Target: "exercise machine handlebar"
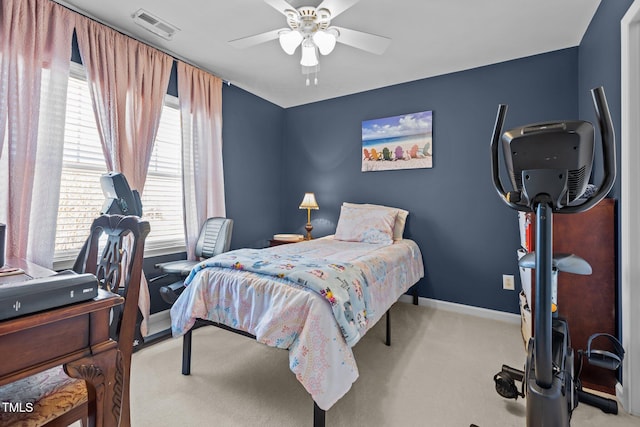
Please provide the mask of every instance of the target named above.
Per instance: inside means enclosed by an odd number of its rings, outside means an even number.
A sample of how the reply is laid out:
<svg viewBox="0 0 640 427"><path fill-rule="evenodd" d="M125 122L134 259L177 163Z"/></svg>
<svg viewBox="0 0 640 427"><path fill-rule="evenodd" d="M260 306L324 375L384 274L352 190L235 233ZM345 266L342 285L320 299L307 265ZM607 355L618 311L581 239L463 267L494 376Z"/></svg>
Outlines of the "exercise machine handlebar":
<svg viewBox="0 0 640 427"><path fill-rule="evenodd" d="M592 100L601 137L604 175L602 181L594 195L581 204L572 206L563 206L560 211L564 213L575 213L585 211L596 205L600 201L609 193L615 182L616 172L615 135L605 93L603 87L598 87L591 90ZM499 146L508 106L504 104L499 104L491 142L491 161L493 186L501 200L509 207L518 211L533 212L536 208L523 204L518 204L519 198L516 192L509 192L505 190L500 177L499 156Z"/></svg>

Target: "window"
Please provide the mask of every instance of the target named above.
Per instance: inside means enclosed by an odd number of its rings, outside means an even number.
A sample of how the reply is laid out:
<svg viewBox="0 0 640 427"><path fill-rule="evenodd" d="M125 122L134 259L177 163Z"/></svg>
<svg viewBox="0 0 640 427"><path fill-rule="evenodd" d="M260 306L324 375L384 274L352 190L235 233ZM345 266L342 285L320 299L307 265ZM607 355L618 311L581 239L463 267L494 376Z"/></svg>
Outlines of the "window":
<svg viewBox="0 0 640 427"><path fill-rule="evenodd" d="M96 126L90 94L82 66L72 63L68 89L62 174L55 246L54 262L58 263L74 259L85 240L91 223L100 213L104 200L100 184L100 176L107 172L99 136ZM142 198L143 218L150 222L151 231L146 241L147 253L157 250L183 251L185 246L182 201L182 185L180 113L177 98L167 95L163 109Z"/></svg>

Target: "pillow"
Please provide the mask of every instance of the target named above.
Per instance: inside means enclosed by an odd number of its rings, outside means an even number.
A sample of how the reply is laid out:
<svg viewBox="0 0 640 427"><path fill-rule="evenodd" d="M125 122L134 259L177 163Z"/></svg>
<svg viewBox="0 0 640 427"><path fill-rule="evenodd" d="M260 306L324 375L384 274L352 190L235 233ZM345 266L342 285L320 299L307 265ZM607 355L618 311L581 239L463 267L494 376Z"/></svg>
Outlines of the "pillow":
<svg viewBox="0 0 640 427"><path fill-rule="evenodd" d="M340 216L338 222L334 239L338 240L359 242L381 244L393 244L393 228L397 214L395 211L387 210L380 210L355 208L342 206Z"/></svg>
<svg viewBox="0 0 640 427"><path fill-rule="evenodd" d="M393 240L396 241L402 240L406 223L406 219L409 213L408 211L402 209L372 204L359 204L344 202L343 206L354 208L367 209L376 209L391 210L396 211L397 215L393 229Z"/></svg>

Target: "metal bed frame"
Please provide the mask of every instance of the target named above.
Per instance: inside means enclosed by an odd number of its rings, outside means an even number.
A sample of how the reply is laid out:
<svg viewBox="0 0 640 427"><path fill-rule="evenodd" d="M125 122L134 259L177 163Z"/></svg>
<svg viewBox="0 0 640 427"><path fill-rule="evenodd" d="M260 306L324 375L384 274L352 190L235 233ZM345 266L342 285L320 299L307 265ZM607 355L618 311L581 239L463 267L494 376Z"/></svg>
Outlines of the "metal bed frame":
<svg viewBox="0 0 640 427"><path fill-rule="evenodd" d="M192 337L192 331L200 327L211 325L255 340L256 336L244 331L230 327L220 323L199 318L194 325L183 337L182 360L182 375L190 375L191 371ZM314 400L313 415L313 423L314 427L324 427L326 411L320 408ZM385 345L391 346L390 316L390 311L386 310L386 332ZM413 300L413 304L418 306L418 286L414 284Z"/></svg>

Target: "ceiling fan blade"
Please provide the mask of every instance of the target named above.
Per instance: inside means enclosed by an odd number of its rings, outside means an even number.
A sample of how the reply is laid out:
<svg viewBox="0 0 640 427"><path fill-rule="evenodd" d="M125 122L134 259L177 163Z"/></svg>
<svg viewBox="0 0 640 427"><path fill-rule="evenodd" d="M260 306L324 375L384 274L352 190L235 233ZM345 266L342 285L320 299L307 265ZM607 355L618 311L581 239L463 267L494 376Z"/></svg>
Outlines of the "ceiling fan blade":
<svg viewBox="0 0 640 427"><path fill-rule="evenodd" d="M391 41L389 38L381 36L363 32L340 27L332 27L329 28L336 28L339 32L338 42L363 50L380 55L384 53Z"/></svg>
<svg viewBox="0 0 640 427"><path fill-rule="evenodd" d="M278 39L280 32L284 30L290 30L283 28L278 29L251 36L241 38L229 41L228 43L234 47L239 49L243 49L273 40Z"/></svg>
<svg viewBox="0 0 640 427"><path fill-rule="evenodd" d="M316 9L326 9L330 11L332 19L351 7L360 0L324 0L318 5Z"/></svg>
<svg viewBox="0 0 640 427"><path fill-rule="evenodd" d="M295 11L296 11L296 8L284 0L264 0L265 2L286 16L288 10Z"/></svg>

